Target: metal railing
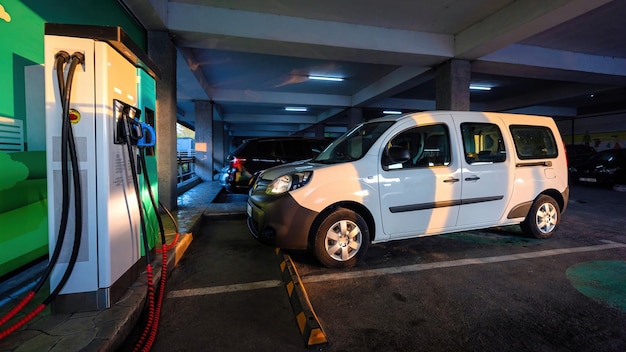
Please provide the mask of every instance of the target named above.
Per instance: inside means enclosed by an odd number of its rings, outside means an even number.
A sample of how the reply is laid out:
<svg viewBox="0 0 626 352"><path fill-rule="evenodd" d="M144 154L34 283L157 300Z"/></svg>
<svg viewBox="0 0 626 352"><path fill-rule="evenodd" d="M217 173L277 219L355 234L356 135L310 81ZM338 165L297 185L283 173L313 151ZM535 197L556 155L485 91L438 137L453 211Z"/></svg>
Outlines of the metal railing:
<svg viewBox="0 0 626 352"><path fill-rule="evenodd" d="M195 170L195 150L191 149L189 150L180 152L177 152L177 184L179 185L183 184L188 181L193 179L196 177Z"/></svg>

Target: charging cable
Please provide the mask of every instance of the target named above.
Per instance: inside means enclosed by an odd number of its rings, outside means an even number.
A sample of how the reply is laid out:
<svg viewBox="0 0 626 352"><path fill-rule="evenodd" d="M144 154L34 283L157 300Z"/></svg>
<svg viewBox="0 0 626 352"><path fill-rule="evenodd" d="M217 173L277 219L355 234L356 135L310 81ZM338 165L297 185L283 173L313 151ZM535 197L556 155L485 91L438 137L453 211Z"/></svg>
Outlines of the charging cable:
<svg viewBox="0 0 626 352"><path fill-rule="evenodd" d="M71 255L67 266L61 279L53 291L33 310L6 330L0 332L0 341L24 325L42 311L60 292L68 280L75 265L80 247L82 224L82 191L80 179L80 171L72 128L69 117L70 102L73 77L77 66L85 62L84 54L76 52L70 56L66 51L59 51L55 56L55 62L60 99L62 103L62 129L61 133L62 183L63 192L61 216L55 248L44 273L34 288L12 309L6 315L0 319L0 327L8 321L28 304L48 279L54 267L57 263L65 238L70 206L70 196L68 154L71 162L74 197L74 208L75 212L74 223L74 240ZM67 78L64 77L65 65L70 61Z"/></svg>

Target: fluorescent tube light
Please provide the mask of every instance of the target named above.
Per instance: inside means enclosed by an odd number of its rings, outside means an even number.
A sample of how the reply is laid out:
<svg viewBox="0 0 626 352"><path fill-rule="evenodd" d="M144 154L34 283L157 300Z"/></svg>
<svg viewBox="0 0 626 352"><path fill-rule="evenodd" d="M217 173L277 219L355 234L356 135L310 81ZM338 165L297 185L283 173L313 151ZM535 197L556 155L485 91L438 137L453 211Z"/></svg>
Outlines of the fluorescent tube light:
<svg viewBox="0 0 626 352"><path fill-rule="evenodd" d="M474 85L470 85L469 88L471 90L475 90L490 91L491 89L491 87L486 86Z"/></svg>
<svg viewBox="0 0 626 352"><path fill-rule="evenodd" d="M308 109L305 107L285 107L285 111L298 112L306 112Z"/></svg>
<svg viewBox="0 0 626 352"><path fill-rule="evenodd" d="M312 80L316 80L331 81L340 82L344 80L344 78L338 77L321 76L317 75L309 75L308 78Z"/></svg>
<svg viewBox="0 0 626 352"><path fill-rule="evenodd" d="M403 113L400 111L389 110L385 110L384 109L383 114L388 115L398 115Z"/></svg>

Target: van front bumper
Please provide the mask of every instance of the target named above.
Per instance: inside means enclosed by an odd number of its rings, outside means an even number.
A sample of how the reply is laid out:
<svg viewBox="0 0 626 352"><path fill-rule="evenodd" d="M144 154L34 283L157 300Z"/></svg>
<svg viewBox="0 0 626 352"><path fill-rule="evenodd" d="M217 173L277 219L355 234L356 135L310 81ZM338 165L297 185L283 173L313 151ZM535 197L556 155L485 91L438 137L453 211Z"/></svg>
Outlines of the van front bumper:
<svg viewBox="0 0 626 352"><path fill-rule="evenodd" d="M262 243L278 247L284 249L306 249L308 245L310 229L318 213L299 205L289 193L277 196L269 196L252 192L249 197L247 204L247 222L248 228L251 234Z"/></svg>

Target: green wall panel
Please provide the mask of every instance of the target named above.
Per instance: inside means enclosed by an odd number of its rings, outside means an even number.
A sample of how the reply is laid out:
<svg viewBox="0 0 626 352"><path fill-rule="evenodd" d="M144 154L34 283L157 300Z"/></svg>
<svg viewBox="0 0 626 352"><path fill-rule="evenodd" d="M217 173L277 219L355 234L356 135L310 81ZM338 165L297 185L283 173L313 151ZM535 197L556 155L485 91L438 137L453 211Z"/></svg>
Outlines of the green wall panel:
<svg viewBox="0 0 626 352"><path fill-rule="evenodd" d="M140 48L146 49L146 32L126 11L117 0L104 0L96 1L74 0L51 1L43 0L0 0L0 92L0 118L22 120L26 141L29 134L27 127L27 107L38 106L42 108L36 111L45 111L43 97L30 96L26 91L26 79L25 68L44 64L44 23L51 23L120 26ZM0 229L0 277L37 258L46 255L48 246L47 209L45 170L45 150L34 151L32 147L30 151L11 153L0 151L0 164L5 172L0 175ZM19 179L9 180L12 170L27 170L26 175L19 174ZM149 93L144 99L147 106L154 105ZM156 169L156 165L150 164L151 169ZM33 130L32 137L37 136Z"/></svg>
<svg viewBox="0 0 626 352"><path fill-rule="evenodd" d="M116 0L103 0L94 2L81 0L48 1L40 0L28 0L24 1L10 0L3 0L0 4L0 57L0 86L3 93L0 97L0 116L14 118L22 120L26 118L26 104L30 103L24 92L25 88L23 72L26 65L43 64L44 38L44 26L45 22L56 23L121 26L138 45L145 50L146 40L145 30L122 8Z"/></svg>

